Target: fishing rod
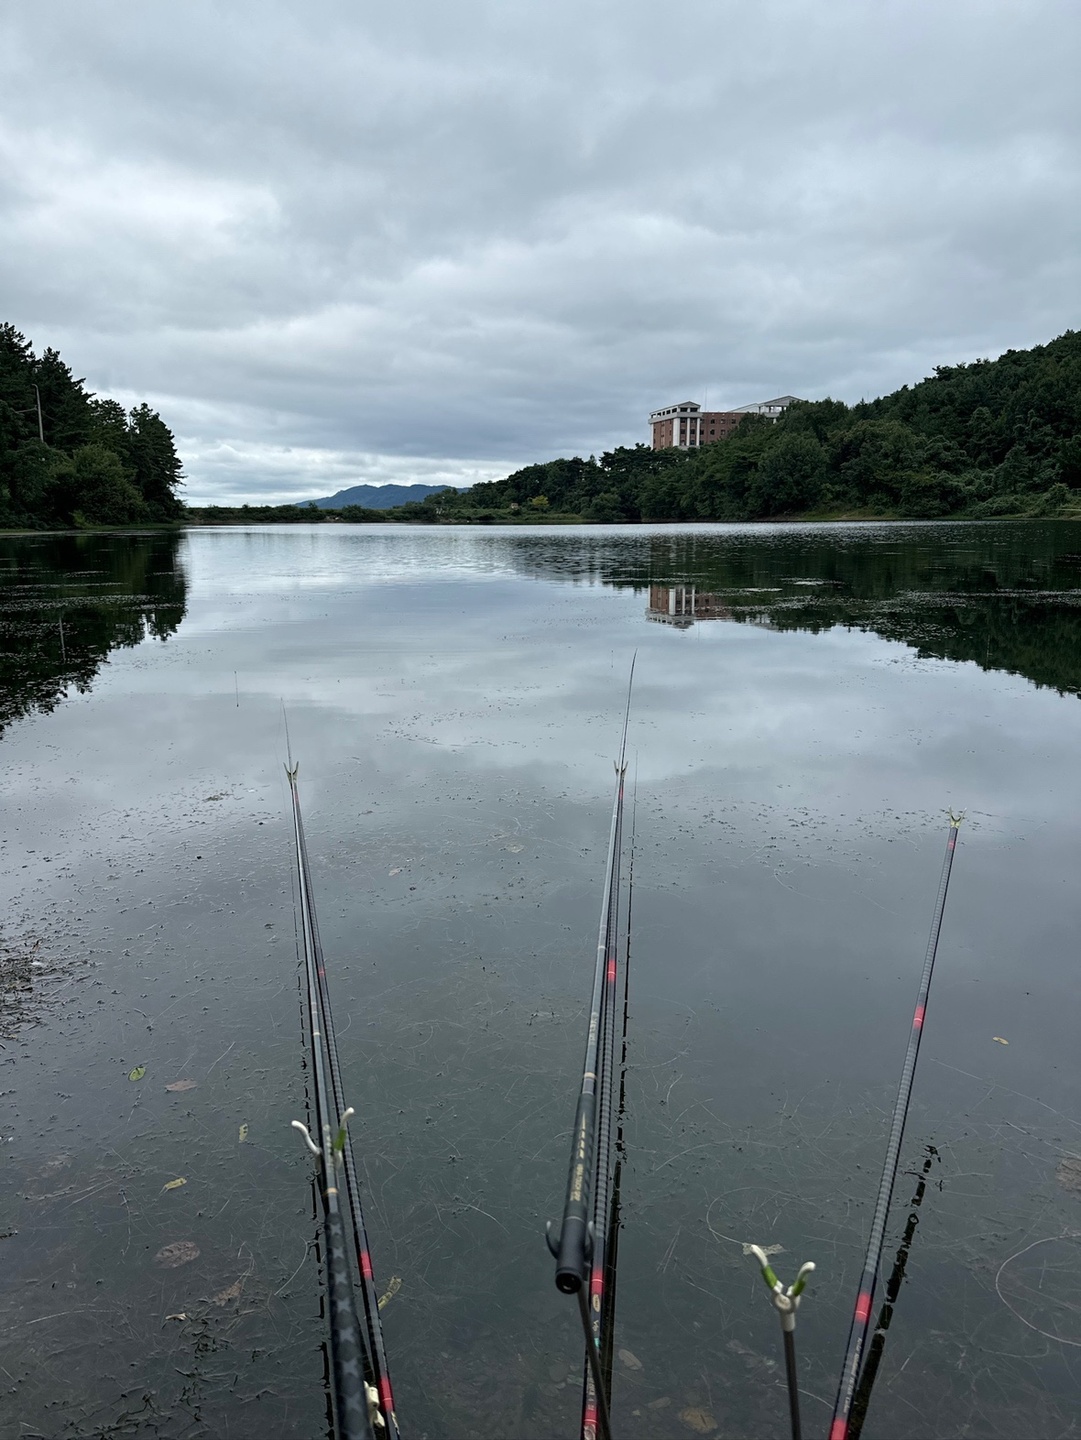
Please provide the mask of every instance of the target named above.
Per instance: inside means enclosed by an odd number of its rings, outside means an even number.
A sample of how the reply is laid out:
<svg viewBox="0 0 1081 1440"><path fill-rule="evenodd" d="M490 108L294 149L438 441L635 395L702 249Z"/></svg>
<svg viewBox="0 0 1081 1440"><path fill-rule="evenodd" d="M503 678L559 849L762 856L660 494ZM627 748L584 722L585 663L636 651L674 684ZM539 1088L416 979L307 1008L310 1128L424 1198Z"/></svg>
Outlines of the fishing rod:
<svg viewBox="0 0 1081 1440"><path fill-rule="evenodd" d="M297 779L299 768L290 762L286 767L292 802L306 989L306 1017L311 1044L314 1118L321 1143L317 1145L301 1122L294 1121L317 1160L325 1220L334 1410L341 1440L398 1440L399 1434L358 1179L347 1124L354 1111L345 1105L325 964L314 903ZM355 1300L357 1278L363 1300L366 1344L362 1336ZM355 1256L356 1269L349 1257L350 1248Z"/></svg>
<svg viewBox="0 0 1081 1440"><path fill-rule="evenodd" d="M627 901L623 947L624 956L622 992L622 1037L619 1072L619 1091L616 1114L615 1153L605 1284L605 1305L601 1320L603 1340L601 1356L602 1371L610 1391L613 1358L618 1246L620 1228L622 1166L626 1151L624 1128L626 1105L627 1044L629 1016L629 974L631 947L637 800L637 766L632 790Z"/></svg>
<svg viewBox="0 0 1081 1440"><path fill-rule="evenodd" d="M604 1399L610 1408L611 1380L611 1322L614 1306L614 1290L611 1285L614 1262L614 1209L616 1202L613 1171L613 1148L615 1139L613 1102L617 1013L620 970L626 976L626 967L619 964L619 884L622 849L622 801L621 797L614 844L613 882L609 894L609 908L605 930L605 965L601 1059L598 1080L597 1142L593 1194L592 1246L588 1282L590 1332L599 1360ZM595 1440L599 1418L598 1387L588 1367L584 1381L581 1432L583 1440Z"/></svg>
<svg viewBox="0 0 1081 1440"><path fill-rule="evenodd" d="M860 1284L850 1326L828 1440L853 1440L850 1423L881 1261L886 1223L899 1163L899 1157L912 1089L959 828L964 816L951 813L946 847L923 969L889 1135L884 1166L876 1200Z"/></svg>
<svg viewBox="0 0 1081 1440"><path fill-rule="evenodd" d="M894 1308L903 1282L919 1217L919 1210L925 1196L929 1173L939 1153L935 1146L929 1145L910 1205L910 1212L886 1287L884 1299L860 1375L850 1414L849 1431L850 1440L857 1440L861 1432L884 1349L887 1332L892 1321Z"/></svg>
<svg viewBox="0 0 1081 1440"><path fill-rule="evenodd" d="M556 1287L563 1293L576 1295L585 1339L587 1366L582 1422L582 1440L611 1440L609 1409L610 1373L606 1378L601 1361L605 1310L605 1269L610 1201L612 1130L612 1080L619 964L618 945L619 888L626 767L626 748L635 658L632 659L616 776L585 1056L572 1136L572 1146L562 1220L557 1236L549 1223L546 1240L556 1261Z"/></svg>

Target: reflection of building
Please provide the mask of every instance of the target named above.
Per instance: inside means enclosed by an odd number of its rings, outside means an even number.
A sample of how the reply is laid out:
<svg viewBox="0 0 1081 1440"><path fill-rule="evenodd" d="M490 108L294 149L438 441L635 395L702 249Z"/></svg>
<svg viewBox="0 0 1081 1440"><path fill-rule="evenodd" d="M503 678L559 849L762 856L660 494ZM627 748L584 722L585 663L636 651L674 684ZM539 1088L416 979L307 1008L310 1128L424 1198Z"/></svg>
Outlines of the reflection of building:
<svg viewBox="0 0 1081 1440"><path fill-rule="evenodd" d="M709 592L699 591L694 586L668 586L653 583L650 587L649 605L646 611L647 619L681 628L688 628L697 620L731 618L731 611L718 595Z"/></svg>
<svg viewBox="0 0 1081 1440"><path fill-rule="evenodd" d="M653 412L650 416L653 449L676 448L695 448L727 439L747 414L759 414L775 421L797 397L784 396L744 406L731 411L715 412L703 411L696 402L688 401L678 403Z"/></svg>

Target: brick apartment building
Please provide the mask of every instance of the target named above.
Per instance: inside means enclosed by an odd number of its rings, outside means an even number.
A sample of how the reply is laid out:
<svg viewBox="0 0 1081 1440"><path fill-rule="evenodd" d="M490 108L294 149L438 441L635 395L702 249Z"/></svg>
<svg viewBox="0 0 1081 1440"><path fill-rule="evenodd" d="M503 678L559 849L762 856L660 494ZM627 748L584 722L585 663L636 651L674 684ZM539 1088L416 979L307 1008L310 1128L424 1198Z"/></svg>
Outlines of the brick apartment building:
<svg viewBox="0 0 1081 1440"><path fill-rule="evenodd" d="M696 402L684 401L651 413L652 449L673 448L693 448L728 439L747 413L763 414L774 420L799 397L784 396L722 412L704 412Z"/></svg>

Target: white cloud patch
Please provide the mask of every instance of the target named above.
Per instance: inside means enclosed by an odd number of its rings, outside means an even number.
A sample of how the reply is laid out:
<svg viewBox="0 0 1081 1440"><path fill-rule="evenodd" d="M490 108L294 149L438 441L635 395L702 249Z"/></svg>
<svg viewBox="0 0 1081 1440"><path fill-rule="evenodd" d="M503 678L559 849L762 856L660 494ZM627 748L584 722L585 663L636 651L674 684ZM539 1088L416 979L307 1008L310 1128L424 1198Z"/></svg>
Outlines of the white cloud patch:
<svg viewBox="0 0 1081 1440"><path fill-rule="evenodd" d="M283 447L241 441L204 443L197 437L179 437L179 443L199 484L202 503L243 504L255 489L258 504L289 503L324 497L358 484L380 485L385 484L466 485L498 478L510 469L507 463L471 462L454 459L336 452L321 448Z"/></svg>
<svg viewBox="0 0 1081 1440"><path fill-rule="evenodd" d="M1080 88L1073 73L1081 12L1071 0L860 1L765 0L752 7L729 0L585 0L470 0L302 13L278 0L152 8L121 0L94 9L58 0L46 9L8 9L0 39L0 270L8 317L39 345L54 344L96 390L152 400L182 440L191 498L270 499L329 493L348 480L486 476L559 453L588 453L644 438L648 409L688 394L725 406L784 392L855 400L918 378L935 365L1040 342L1080 322L1081 234Z"/></svg>

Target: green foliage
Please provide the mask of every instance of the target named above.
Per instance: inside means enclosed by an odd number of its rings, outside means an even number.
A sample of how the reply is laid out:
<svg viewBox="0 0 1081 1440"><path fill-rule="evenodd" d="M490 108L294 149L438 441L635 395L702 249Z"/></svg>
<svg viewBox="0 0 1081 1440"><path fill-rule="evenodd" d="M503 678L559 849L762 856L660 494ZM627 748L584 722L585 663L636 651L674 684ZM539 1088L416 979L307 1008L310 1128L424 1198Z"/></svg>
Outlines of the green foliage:
<svg viewBox="0 0 1081 1440"><path fill-rule="evenodd" d="M181 482L181 463L176 453L171 432L158 415L144 403L131 410L127 434L127 450L135 484L152 514L161 519L177 519L184 509L175 492Z"/></svg>
<svg viewBox="0 0 1081 1440"><path fill-rule="evenodd" d="M875 401L851 407L834 400L795 403L776 423L748 414L730 438L692 451L624 447L596 459L566 458L529 466L501 480L397 512L394 518L482 523L537 518L535 500L547 496L551 513L590 521L681 520L739 520L812 514L891 515L932 518L953 515L1055 514L1081 498L1081 334L1069 331L1047 345L972 364L938 368L930 378Z"/></svg>
<svg viewBox="0 0 1081 1440"><path fill-rule="evenodd" d="M937 370L930 378L854 408L832 399L793 404L776 423L749 413L729 439L691 451L620 447L599 457L553 459L462 492L447 490L392 511L350 506L334 512L304 505L216 507L185 511L176 493L182 479L172 435L156 413L143 404L127 414L116 402L90 395L53 350L36 359L27 340L10 325L0 325L0 525L32 526L113 524L186 518L200 524L387 522L494 524L544 522L731 521L812 514L924 517L1068 514L1081 504L1081 333L1067 332L1046 346ZM36 385L40 391L45 442L38 435Z"/></svg>
<svg viewBox="0 0 1081 1440"><path fill-rule="evenodd" d="M750 502L754 513L763 515L784 514L815 509L821 502L827 478L827 461L824 449L813 433L797 432L782 434L777 443L767 448L757 467L750 490Z"/></svg>
<svg viewBox="0 0 1081 1440"><path fill-rule="evenodd" d="M181 484L181 467L171 432L158 415L143 403L127 414L117 402L90 394L53 349L36 358L29 342L11 324L0 324L0 526L26 528L123 524L177 520L184 511L175 489Z"/></svg>
<svg viewBox="0 0 1081 1440"><path fill-rule="evenodd" d="M100 442L79 447L70 461L57 466L47 493L50 511L60 520L77 528L93 524L118 525L135 523L147 519L149 506L131 480L120 457Z"/></svg>
<svg viewBox="0 0 1081 1440"><path fill-rule="evenodd" d="M402 518L401 511L369 509L358 505L345 506L338 511L310 505L253 506L245 504L240 506L187 507L183 513L187 524L211 526L275 523L280 524L376 523ZM418 509L419 505L402 508Z"/></svg>

